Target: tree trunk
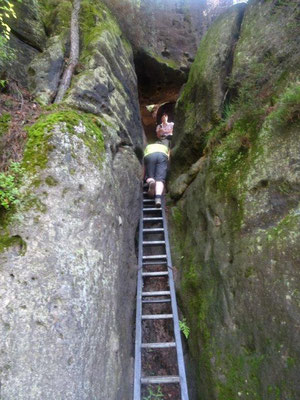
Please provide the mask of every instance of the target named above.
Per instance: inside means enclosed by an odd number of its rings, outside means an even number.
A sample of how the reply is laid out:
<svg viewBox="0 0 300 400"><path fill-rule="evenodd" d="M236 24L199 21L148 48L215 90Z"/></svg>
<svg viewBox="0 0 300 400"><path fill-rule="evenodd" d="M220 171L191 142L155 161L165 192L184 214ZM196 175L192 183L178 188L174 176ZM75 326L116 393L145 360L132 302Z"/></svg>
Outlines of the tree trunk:
<svg viewBox="0 0 300 400"><path fill-rule="evenodd" d="M63 98L66 92L70 85L74 70L78 62L79 56L79 15L81 3L81 0L73 0L73 6L71 18L70 41L71 46L70 51L70 57L66 68L64 71L56 97L54 103L59 103Z"/></svg>

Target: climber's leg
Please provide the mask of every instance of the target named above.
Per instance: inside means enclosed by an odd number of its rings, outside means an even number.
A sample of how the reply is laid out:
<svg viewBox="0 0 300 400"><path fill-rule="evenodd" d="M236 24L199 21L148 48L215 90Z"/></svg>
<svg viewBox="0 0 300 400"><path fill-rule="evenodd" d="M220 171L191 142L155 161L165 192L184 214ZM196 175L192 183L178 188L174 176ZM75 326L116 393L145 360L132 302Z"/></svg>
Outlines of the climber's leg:
<svg viewBox="0 0 300 400"><path fill-rule="evenodd" d="M152 153L145 157L144 162L146 170L146 174L145 179L146 177L146 182L149 186L148 193L149 196L154 197L155 193L155 180L156 160L156 153Z"/></svg>
<svg viewBox="0 0 300 400"><path fill-rule="evenodd" d="M163 153L159 153L156 165L155 178L156 178L155 197L155 201L156 207L161 207L161 200L164 189L164 185L166 177L167 171L168 161L168 157Z"/></svg>

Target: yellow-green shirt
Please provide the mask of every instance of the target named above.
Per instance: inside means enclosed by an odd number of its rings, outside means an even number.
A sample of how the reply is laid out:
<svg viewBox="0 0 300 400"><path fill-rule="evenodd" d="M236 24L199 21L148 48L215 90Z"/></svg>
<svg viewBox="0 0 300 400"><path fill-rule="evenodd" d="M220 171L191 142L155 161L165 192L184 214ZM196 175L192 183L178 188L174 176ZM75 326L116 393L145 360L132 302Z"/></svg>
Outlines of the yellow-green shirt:
<svg viewBox="0 0 300 400"><path fill-rule="evenodd" d="M155 152L161 152L167 155L168 157L168 150L167 146L166 146L162 144L154 143L155 144L151 144L147 145L144 151L144 157Z"/></svg>

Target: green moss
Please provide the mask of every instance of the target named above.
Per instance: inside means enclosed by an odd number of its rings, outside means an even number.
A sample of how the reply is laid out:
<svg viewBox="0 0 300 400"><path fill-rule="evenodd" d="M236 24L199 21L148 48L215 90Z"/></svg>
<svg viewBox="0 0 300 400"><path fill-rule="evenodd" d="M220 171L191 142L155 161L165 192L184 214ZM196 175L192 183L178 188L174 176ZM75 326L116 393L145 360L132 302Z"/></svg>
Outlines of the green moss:
<svg viewBox="0 0 300 400"><path fill-rule="evenodd" d="M287 368L292 368L296 365L297 361L296 359L292 357L288 357L286 362L287 364Z"/></svg>
<svg viewBox="0 0 300 400"><path fill-rule="evenodd" d="M69 29L70 25L71 16L72 10L72 0L66 0L63 1L59 0L41 0L39 3L42 14L42 19L47 32L52 34L54 33L62 35Z"/></svg>
<svg viewBox="0 0 300 400"><path fill-rule="evenodd" d="M54 178L51 176L47 176L49 177L46 177L45 181L48 186L56 186L58 185L58 181Z"/></svg>
<svg viewBox="0 0 300 400"><path fill-rule="evenodd" d="M55 123L53 119L48 115L42 115L34 125L25 128L28 134L28 138L25 149L22 163L22 167L30 172L35 173L38 168L43 169L46 167L48 160L48 154L54 147L48 143L49 140L52 135L51 131Z"/></svg>
<svg viewBox="0 0 300 400"><path fill-rule="evenodd" d="M299 230L300 220L300 213L298 210L287 215L278 222L275 227L268 229L265 234L269 243L278 242L278 244L283 243L281 242L295 243L298 238L299 234L298 235Z"/></svg>
<svg viewBox="0 0 300 400"><path fill-rule="evenodd" d="M0 117L0 137L8 131L8 129L11 119L11 115L8 113L3 113Z"/></svg>
<svg viewBox="0 0 300 400"><path fill-rule="evenodd" d="M19 236L0 235L0 253L4 252L5 251L9 248L14 246L18 246L20 249L20 255L24 255L26 252L26 242Z"/></svg>
<svg viewBox="0 0 300 400"><path fill-rule="evenodd" d="M266 120L272 127L272 133L282 134L282 129L289 125L297 123L300 124L300 86L298 83L294 83L285 89L285 90L280 96L273 112L270 113Z"/></svg>
<svg viewBox="0 0 300 400"><path fill-rule="evenodd" d="M93 161L101 165L103 156L104 144L102 134L97 117L72 110L63 110L54 113L42 115L34 125L26 128L28 135L28 139L24 153L22 165L29 173L34 173L39 169L43 169L47 166L49 152L53 151L53 145L48 142L53 134L53 130L58 124L62 132L67 132L78 135L89 148L91 157Z"/></svg>
<svg viewBox="0 0 300 400"><path fill-rule="evenodd" d="M122 33L116 20L112 15L107 7L103 3L92 2L88 0L83 0L82 4L80 20L80 26L82 37L83 50L80 58L82 63L87 58L91 56L90 51L91 46L95 44L99 39L103 33L103 32L107 31L115 35L120 37Z"/></svg>
<svg viewBox="0 0 300 400"><path fill-rule="evenodd" d="M40 213L46 213L47 209L47 207L37 196L30 193L28 193L24 198L23 200L19 211L22 213L30 210L34 210ZM12 215L12 219L14 218Z"/></svg>
<svg viewBox="0 0 300 400"><path fill-rule="evenodd" d="M182 225L183 221L183 217L182 212L179 208L180 207L172 207L171 209L172 219L175 223L177 228L178 228L179 230Z"/></svg>
<svg viewBox="0 0 300 400"><path fill-rule="evenodd" d="M264 360L264 356L257 354L251 354L242 349L240 354L234 355L229 351L223 350L216 353L216 365L220 374L224 375L225 379L217 382L217 391L219 400L225 400L241 398L247 398L255 400L263 400L259 392L259 382L257 376L259 376L259 371Z"/></svg>
<svg viewBox="0 0 300 400"><path fill-rule="evenodd" d="M212 372L211 359L213 355L213 348L212 346L213 338L211 334L211 326L212 322L216 317L219 311L215 309L214 304L216 300L216 289L218 284L218 280L213 278L209 265L202 265L196 262L195 257L195 251L187 245L184 258L181 261L181 270L182 278L180 298L191 334L188 341L191 354L197 355L198 371L198 376L202 376L198 383L202 388L205 387L209 390L213 387L212 380Z"/></svg>
<svg viewBox="0 0 300 400"><path fill-rule="evenodd" d="M131 56L133 52L132 49L132 47L130 43L126 38L122 37L121 40L122 38L122 42L125 49L128 55Z"/></svg>
<svg viewBox="0 0 300 400"><path fill-rule="evenodd" d="M174 60L167 58L162 57L151 51L148 51L149 55L155 59L158 63L161 63L166 65L170 68L174 69L178 69L179 67L178 63Z"/></svg>

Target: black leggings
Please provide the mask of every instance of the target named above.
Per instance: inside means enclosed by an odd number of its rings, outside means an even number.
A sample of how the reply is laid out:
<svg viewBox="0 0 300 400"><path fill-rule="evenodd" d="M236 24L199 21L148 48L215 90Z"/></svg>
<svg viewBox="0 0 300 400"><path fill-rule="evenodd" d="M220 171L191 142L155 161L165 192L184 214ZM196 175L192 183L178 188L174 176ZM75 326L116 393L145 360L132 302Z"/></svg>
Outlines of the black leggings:
<svg viewBox="0 0 300 400"><path fill-rule="evenodd" d="M148 178L152 178L158 181L165 182L167 171L168 163L168 159L167 155L161 152L155 152L148 155L144 158L144 162L146 170L146 181Z"/></svg>

